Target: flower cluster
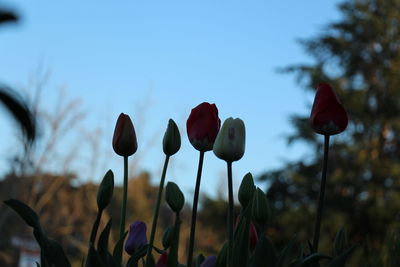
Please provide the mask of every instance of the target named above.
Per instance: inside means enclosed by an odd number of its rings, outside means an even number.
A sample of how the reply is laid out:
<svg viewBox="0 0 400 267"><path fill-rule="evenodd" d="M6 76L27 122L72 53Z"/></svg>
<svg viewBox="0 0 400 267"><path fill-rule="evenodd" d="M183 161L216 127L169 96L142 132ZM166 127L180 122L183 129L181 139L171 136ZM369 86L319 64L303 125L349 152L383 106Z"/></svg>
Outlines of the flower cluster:
<svg viewBox="0 0 400 267"><path fill-rule="evenodd" d="M100 234L96 245L95 241L103 212L111 201L114 185L114 176L111 170L106 173L99 187L97 198L98 214L92 228L85 267L110 266L123 267L123 249L129 257L126 266L139 266L139 262L145 267L175 267L182 266L211 267L284 266L291 254L294 239L278 254L267 236L266 227L271 217L271 208L266 194L255 185L251 173L246 174L243 178L238 191L238 197L241 209L238 215L234 213L233 180L232 164L244 157L246 136L244 123L241 119L229 117L221 125L217 105L204 102L192 109L186 123L187 136L190 142L200 154L193 203L189 245L186 265L181 264L178 260L180 228L182 223L180 214L185 205L185 198L178 185L169 181L165 187L165 200L175 216L174 224L167 228L162 239L163 248L157 248L154 244L156 229L169 160L181 147L181 137L177 124L170 118L162 143L162 148L165 155L165 160L153 216L150 238L147 238L147 225L140 220L130 224L128 237L125 227L126 208L127 204L128 157L134 155L138 148L135 129L129 116L123 113L118 116L112 143L113 151L124 159L124 178L119 237L111 254L108 250L108 243L111 230L111 219ZM227 241L217 255L205 257L201 254L194 260L195 233L197 206L199 195L204 154L211 149L216 157L225 161L227 168L228 200ZM314 240L309 253L300 252L298 257L292 260L290 266L319 266L319 260L329 259L329 266L344 266L345 261L354 249L354 246L345 250L345 233L342 229L335 240L335 257L330 257L318 252L318 245L325 186L329 140L329 136L344 132L348 123L347 114L333 88L328 84L321 83L317 87L316 94L310 117L310 126L315 132L325 136L324 161L315 227ZM40 266L71 266L61 247L53 240L47 236L40 223L39 217L31 208L19 201L11 199L4 202L16 211L34 231L34 235L42 250ZM156 254L157 260L153 259Z"/></svg>

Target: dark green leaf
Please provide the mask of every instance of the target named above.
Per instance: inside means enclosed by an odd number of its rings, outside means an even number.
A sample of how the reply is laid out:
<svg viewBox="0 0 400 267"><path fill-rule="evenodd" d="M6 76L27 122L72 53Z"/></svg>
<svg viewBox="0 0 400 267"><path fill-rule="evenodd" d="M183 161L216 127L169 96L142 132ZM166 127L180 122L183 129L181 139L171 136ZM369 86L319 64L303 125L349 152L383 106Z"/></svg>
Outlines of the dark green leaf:
<svg viewBox="0 0 400 267"><path fill-rule="evenodd" d="M276 266L279 267L284 267L289 261L288 256L291 254L289 254L292 249L296 239L296 236L294 236L289 242L287 246L284 248L283 248L278 257Z"/></svg>
<svg viewBox="0 0 400 267"><path fill-rule="evenodd" d="M103 260L103 261L107 262L108 254L108 244L110 231L112 223L112 219L110 219L105 227L99 237L97 248L100 256Z"/></svg>
<svg viewBox="0 0 400 267"><path fill-rule="evenodd" d="M328 267L344 267L347 259L352 253L357 246L358 245L353 245L353 246L349 248L339 255L334 258L329 264Z"/></svg>
<svg viewBox="0 0 400 267"><path fill-rule="evenodd" d="M126 231L122 237L118 240L114 248L113 253L113 257L115 261L119 262L120 260L118 255L122 255L124 241L128 233L128 231Z"/></svg>
<svg viewBox="0 0 400 267"><path fill-rule="evenodd" d="M334 244L335 254L336 255L340 255L344 251L346 243L346 233L344 228L342 228L337 232Z"/></svg>
<svg viewBox="0 0 400 267"><path fill-rule="evenodd" d="M259 239L255 249L254 256L254 266L261 266L270 267L276 266L277 261L277 257L275 249L271 241L267 238L265 234L263 234L260 239Z"/></svg>
<svg viewBox="0 0 400 267"><path fill-rule="evenodd" d="M327 259L331 259L331 257L320 253L313 253L297 263L295 266L296 267L307 267L312 266L317 263L321 260Z"/></svg>
<svg viewBox="0 0 400 267"><path fill-rule="evenodd" d="M20 217L30 226L37 229L41 228L38 215L28 206L22 202L14 199L10 199L3 202L10 207L16 212L17 212Z"/></svg>
<svg viewBox="0 0 400 267"><path fill-rule="evenodd" d="M200 267L200 266L205 259L204 255L203 254L199 254L197 258L196 259L195 263L195 267Z"/></svg>

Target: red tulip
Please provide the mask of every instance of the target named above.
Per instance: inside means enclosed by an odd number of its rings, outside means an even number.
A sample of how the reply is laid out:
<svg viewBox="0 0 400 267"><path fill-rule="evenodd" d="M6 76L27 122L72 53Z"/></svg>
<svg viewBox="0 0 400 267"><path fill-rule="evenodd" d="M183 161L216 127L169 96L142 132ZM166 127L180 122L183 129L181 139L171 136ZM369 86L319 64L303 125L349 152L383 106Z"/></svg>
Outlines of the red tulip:
<svg viewBox="0 0 400 267"><path fill-rule="evenodd" d="M213 145L220 128L221 121L218 117L218 110L215 104L211 104L204 102L193 108L186 124L187 128L187 133L190 141L194 148L200 151L208 151L213 149Z"/></svg>
<svg viewBox="0 0 400 267"><path fill-rule="evenodd" d="M334 135L342 132L346 129L348 122L348 117L346 112L339 100L338 97L333 89L330 85L325 83L322 83L318 85L312 109L310 119L310 124L313 129L317 133L325 135Z"/></svg>
<svg viewBox="0 0 400 267"><path fill-rule="evenodd" d="M129 116L123 113L121 113L118 118L115 128L112 145L114 150L118 155L123 156L131 156L136 152L137 148L137 143L135 130L131 120Z"/></svg>
<svg viewBox="0 0 400 267"><path fill-rule="evenodd" d="M254 250L258 241L258 235L255 226L252 222L250 222L250 226L249 230L250 236L250 249L253 250ZM236 223L235 228L237 228L240 222L240 214L236 219Z"/></svg>
<svg viewBox="0 0 400 267"><path fill-rule="evenodd" d="M168 253L165 253L161 254L161 255L155 266L156 267L166 267L168 262Z"/></svg>

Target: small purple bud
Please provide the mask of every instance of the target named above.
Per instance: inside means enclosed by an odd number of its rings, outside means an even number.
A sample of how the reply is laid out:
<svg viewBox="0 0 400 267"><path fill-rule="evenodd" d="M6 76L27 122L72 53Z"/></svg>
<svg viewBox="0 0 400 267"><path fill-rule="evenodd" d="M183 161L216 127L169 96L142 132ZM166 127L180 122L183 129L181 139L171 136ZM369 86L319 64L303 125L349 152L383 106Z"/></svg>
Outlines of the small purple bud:
<svg viewBox="0 0 400 267"><path fill-rule="evenodd" d="M215 267L216 265L217 257L215 256L208 256L202 263L200 266L201 267Z"/></svg>
<svg viewBox="0 0 400 267"><path fill-rule="evenodd" d="M147 242L146 231L146 224L141 221L137 221L130 225L130 229L129 234L127 240L125 244L125 250L130 256L134 255L136 251L140 248L144 246L149 242Z"/></svg>

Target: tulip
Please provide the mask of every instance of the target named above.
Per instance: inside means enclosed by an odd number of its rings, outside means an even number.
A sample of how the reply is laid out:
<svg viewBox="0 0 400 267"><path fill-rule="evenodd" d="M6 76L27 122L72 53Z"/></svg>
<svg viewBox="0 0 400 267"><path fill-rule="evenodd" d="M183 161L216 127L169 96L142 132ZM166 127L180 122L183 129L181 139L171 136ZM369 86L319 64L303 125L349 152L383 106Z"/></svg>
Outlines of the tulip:
<svg viewBox="0 0 400 267"><path fill-rule="evenodd" d="M348 118L347 114L345 110L341 104L338 97L333 89L330 85L325 83L322 83L318 85L310 117L310 124L313 129L317 133L325 135L334 135L343 132L346 128L348 124Z"/></svg>
<svg viewBox="0 0 400 267"><path fill-rule="evenodd" d="M114 151L119 155L125 157L133 155L137 150L137 142L135 130L131 120L129 116L123 113L121 113L118 118L115 129L112 143Z"/></svg>
<svg viewBox="0 0 400 267"><path fill-rule="evenodd" d="M190 141L194 148L200 151L209 151L213 149L213 145L217 135L220 128L220 120L218 117L218 110L215 104L211 104L204 102L194 108L191 112L186 124L187 128L187 133Z"/></svg>
<svg viewBox="0 0 400 267"><path fill-rule="evenodd" d="M214 144L213 151L215 155L219 158L224 160L228 162L232 162L241 159L244 153L245 149L245 128L244 123L240 118L235 119L231 118L226 119L218 134Z"/></svg>
<svg viewBox="0 0 400 267"><path fill-rule="evenodd" d="M143 247L147 244L146 229L146 224L141 221L137 221L130 225L130 229L129 234L127 240L125 244L125 250L128 254L132 256L133 255L142 247Z"/></svg>
<svg viewBox="0 0 400 267"><path fill-rule="evenodd" d="M163 139L163 150L166 155L170 156L176 153L180 149L181 143L180 133L176 124L171 118L168 123L168 126Z"/></svg>
<svg viewBox="0 0 400 267"><path fill-rule="evenodd" d="M161 255L155 266L156 267L166 267L168 262L168 253L165 253L161 254Z"/></svg>
<svg viewBox="0 0 400 267"><path fill-rule="evenodd" d="M215 267L216 265L217 257L215 256L208 256L202 263L200 266L201 267Z"/></svg>

